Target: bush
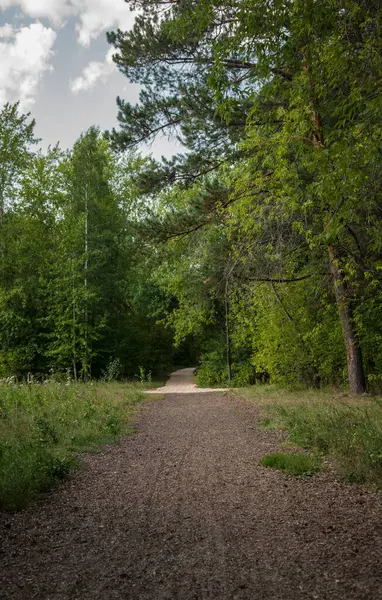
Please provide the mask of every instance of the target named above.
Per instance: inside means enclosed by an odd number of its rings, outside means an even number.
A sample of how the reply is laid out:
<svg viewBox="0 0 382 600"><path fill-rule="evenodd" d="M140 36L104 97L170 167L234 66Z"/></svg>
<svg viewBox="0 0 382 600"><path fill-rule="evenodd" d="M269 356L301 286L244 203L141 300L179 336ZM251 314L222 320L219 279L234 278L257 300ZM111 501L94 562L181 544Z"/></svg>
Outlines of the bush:
<svg viewBox="0 0 382 600"><path fill-rule="evenodd" d="M196 378L196 384L202 387L217 386L223 386L227 384L228 377L225 350L225 346L221 342L221 340L211 340L207 350L201 357L201 364L198 368Z"/></svg>
<svg viewBox="0 0 382 600"><path fill-rule="evenodd" d="M201 357L201 364L198 368L196 380L198 385L202 387L216 386L237 387L245 386L255 382L256 376L255 368L251 363L248 355L244 352L239 353L237 349L232 348L232 380L228 381L228 372L226 348L226 340L222 338L209 341L207 351Z"/></svg>

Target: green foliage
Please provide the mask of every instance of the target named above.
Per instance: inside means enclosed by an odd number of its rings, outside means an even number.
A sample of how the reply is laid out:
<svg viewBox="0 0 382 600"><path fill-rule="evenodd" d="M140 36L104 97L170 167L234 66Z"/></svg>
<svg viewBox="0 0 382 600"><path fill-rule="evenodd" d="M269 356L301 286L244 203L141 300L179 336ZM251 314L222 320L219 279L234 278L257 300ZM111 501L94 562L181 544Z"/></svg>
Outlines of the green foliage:
<svg viewBox="0 0 382 600"><path fill-rule="evenodd" d="M316 457L311 456L300 453L275 453L264 456L260 461L259 464L265 467L272 468L283 471L286 474L296 476L313 476L319 469L319 463Z"/></svg>
<svg viewBox="0 0 382 600"><path fill-rule="evenodd" d="M97 129L91 128L76 143L71 154L63 165L67 194L63 207L63 218L57 228L57 241L60 251L55 257L52 272L51 322L52 326L50 354L62 368L72 364L75 378L81 376L85 379L91 375L93 363L107 350L106 336L110 331L110 327L121 315L120 307L124 300L121 294L122 269L126 266L121 236L123 229L123 214L111 190L110 182L113 168L112 157L107 143L102 139Z"/></svg>
<svg viewBox="0 0 382 600"><path fill-rule="evenodd" d="M112 359L112 357L107 365L106 369L103 373L103 378L107 381L114 381L118 379L120 377L121 373L121 366L122 368L121 362L119 358L116 358Z"/></svg>
<svg viewBox="0 0 382 600"><path fill-rule="evenodd" d="M227 384L228 380L227 364L225 354L225 347L221 340L211 340L209 345L210 347L208 351L200 356L201 365L197 368L196 379L197 385L201 387L222 386Z"/></svg>
<svg viewBox="0 0 382 600"><path fill-rule="evenodd" d="M63 375L69 369L74 380L101 376L105 371L107 377L126 376L133 377L139 365L153 371L167 369L173 355L172 332L155 323L163 315L169 299L152 280L147 252L143 253L134 238L134 230L127 227L128 215L138 216L140 208L131 175L144 160L132 155L122 160L113 153L97 128L91 127L76 143L73 149L65 154L56 147L45 152L32 152L34 122L28 124L28 115L19 115L17 106L6 105L0 115L4 127L0 141L4 159L2 180L7 187L0 224L0 376L14 375L25 379L30 372L43 381L51 369ZM118 372L109 365L110 356L119 361Z"/></svg>
<svg viewBox="0 0 382 600"><path fill-rule="evenodd" d="M237 328L233 324L233 333L235 345L244 344L248 337L251 345L251 362L257 374L267 373L272 382L287 385L325 385L329 383L342 383L344 378L345 358L341 343L341 333L335 308L326 296L316 297L313 283L298 282L287 286L277 285L276 296L272 287L266 284L253 289L246 309L241 305L233 308L240 311L235 317L240 324ZM244 312L245 320L240 323L239 318ZM250 320L251 327L242 331Z"/></svg>
<svg viewBox="0 0 382 600"><path fill-rule="evenodd" d="M220 339L222 320L216 305L222 303L224 282L240 297L230 319L234 347L244 340L246 361L258 376L290 384L340 382L346 378L345 361L347 355L349 383L353 392L363 391L363 368L371 383L379 380L378 368L369 353L371 340L378 339L379 331L362 308L376 295L381 296L380 264L381 235L380 202L380 129L381 35L381 15L376 1L353 4L339 0L277 3L250 0L224 7L208 0L171 4L163 17L162 3L140 0L131 4L142 9L132 30L108 35L117 50L116 63L128 78L143 85L140 103L134 106L119 99L120 130L111 135L114 145L123 149L164 131L182 141L188 151L169 160L145 162L136 180L137 188L153 208L143 227L156 239L179 239L181 262L168 286L179 302L168 318L179 340L197 331L201 338L211 337L211 324L216 323L214 339ZM209 379L220 377L216 356L212 357ZM209 244L214 235L219 253ZM249 318L246 304L251 306L254 312ZM289 282L300 281L290 290ZM243 319L249 326L244 332Z"/></svg>
<svg viewBox="0 0 382 600"><path fill-rule="evenodd" d="M137 377L141 383L151 383L152 381L152 375L151 371L146 372L145 368L141 366L139 368L139 373L138 371Z"/></svg>
<svg viewBox="0 0 382 600"><path fill-rule="evenodd" d="M227 352L226 341L222 335L219 337L210 337L203 346L203 351L200 357L200 365L197 370L196 379L198 385L202 387L220 386L231 387L240 387L248 385L252 383L256 380L256 374L255 369L248 359L248 355L244 352L239 352L239 348L233 347L231 367L231 380L229 380L228 375Z"/></svg>
<svg viewBox="0 0 382 600"><path fill-rule="evenodd" d="M52 204L57 196L56 190L52 193L56 183L55 170L57 161L56 152L51 150L44 159L40 154L33 155L31 146L35 141L33 133L34 121L28 122L29 115L19 115L17 104L13 106L6 104L0 113L0 151L1 157L0 180L0 371L3 375L24 373L30 369L42 367L41 352L43 326L41 320L46 310L46 270L48 262L48 250L51 246Z"/></svg>
<svg viewBox="0 0 382 600"><path fill-rule="evenodd" d="M318 393L312 390L308 392L301 390L297 393L281 391L271 386L255 386L244 393L251 399L263 406L263 426L288 430L288 441L316 455L326 457L341 475L348 480L354 482L372 484L380 488L382 484L382 402L379 397L373 398L367 397L357 401L335 396L327 392Z"/></svg>
<svg viewBox="0 0 382 600"><path fill-rule="evenodd" d="M34 128L35 124L34 120L29 120L30 114L21 114L19 111L19 103L12 104L6 103L0 112L0 224L2 225L4 221L4 213L6 208L12 201L16 195L21 173L28 163L32 156L31 145L38 141L34 135Z"/></svg>
<svg viewBox="0 0 382 600"><path fill-rule="evenodd" d="M358 406L343 404L329 406L318 406L310 410L298 408L279 409L278 416L290 432L290 440L306 448L313 449L333 457L338 467L346 476L350 480L363 483L374 483L382 487L382 403L377 402L364 406Z"/></svg>
<svg viewBox="0 0 382 600"><path fill-rule="evenodd" d="M199 382L222 385L226 380L228 344L234 385L271 381L290 386L350 385L352 392L362 393L366 377L370 390L378 391L382 382L381 325L381 168L381 12L377 0L353 3L341 0L275 2L247 0L229 5L203 0L170 3L164 11L160 0L127 0L136 13L131 30L108 34L116 50L115 61L123 74L142 87L138 105L118 99L120 129L104 135L94 126L84 133L65 155L56 147L45 154L32 151L34 123L15 106L5 105L0 116L0 374L23 376L70 369L74 379L117 375L109 359L119 360L118 375L133 377L141 367L145 373L168 370L174 355L199 366ZM185 151L159 161L130 150L163 134L182 142Z"/></svg>
<svg viewBox="0 0 382 600"><path fill-rule="evenodd" d="M40 492L48 491L57 480L65 478L79 463L72 453L95 450L103 444L117 443L121 435L130 433L138 403L144 398L140 387L132 384L103 383L97 384L71 384L57 383L18 385L11 381L0 385L0 507L13 509L24 507L37 497Z"/></svg>

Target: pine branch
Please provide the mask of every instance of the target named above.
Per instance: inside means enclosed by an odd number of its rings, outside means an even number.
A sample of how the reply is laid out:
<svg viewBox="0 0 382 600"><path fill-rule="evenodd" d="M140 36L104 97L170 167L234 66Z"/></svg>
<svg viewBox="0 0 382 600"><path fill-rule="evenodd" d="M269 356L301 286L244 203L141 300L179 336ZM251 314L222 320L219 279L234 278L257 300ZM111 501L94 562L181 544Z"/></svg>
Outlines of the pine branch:
<svg viewBox="0 0 382 600"><path fill-rule="evenodd" d="M145 134L145 135L138 139L131 142L126 148L130 148L146 140L150 137L157 134L158 133L169 127L180 124L182 120L181 118L180 118L175 119L175 120L167 122L164 124L156 128L151 130Z"/></svg>
<svg viewBox="0 0 382 600"><path fill-rule="evenodd" d="M256 278L248 277L244 278L248 281L265 282L266 282L274 284L275 283L289 283L296 282L308 279L308 278L312 277L312 273L300 277L292 278L288 279L284 278L275 279L271 278Z"/></svg>

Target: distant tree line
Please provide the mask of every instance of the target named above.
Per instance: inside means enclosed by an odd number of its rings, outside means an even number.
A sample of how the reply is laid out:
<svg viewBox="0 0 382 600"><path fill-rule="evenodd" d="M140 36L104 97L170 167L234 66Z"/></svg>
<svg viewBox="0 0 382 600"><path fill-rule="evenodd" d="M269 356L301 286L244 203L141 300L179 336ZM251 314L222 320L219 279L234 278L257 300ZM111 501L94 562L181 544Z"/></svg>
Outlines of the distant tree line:
<svg viewBox="0 0 382 600"><path fill-rule="evenodd" d="M128 213L134 210L134 197L128 191L129 161L138 160L131 156L119 159L111 150L96 128L90 128L75 144L71 151L64 153L56 146L45 153L35 150L34 123L29 116L20 114L18 105L7 104L0 114L0 191L1 195L0 254L0 377L12 375L23 377L30 373L44 378L53 372L67 374L74 379L82 380L107 374L109 365L114 363L114 370L121 375L132 376L138 373L140 367L147 371L167 367L172 361L171 333L155 323L168 300L146 274L146 259L128 226Z"/></svg>

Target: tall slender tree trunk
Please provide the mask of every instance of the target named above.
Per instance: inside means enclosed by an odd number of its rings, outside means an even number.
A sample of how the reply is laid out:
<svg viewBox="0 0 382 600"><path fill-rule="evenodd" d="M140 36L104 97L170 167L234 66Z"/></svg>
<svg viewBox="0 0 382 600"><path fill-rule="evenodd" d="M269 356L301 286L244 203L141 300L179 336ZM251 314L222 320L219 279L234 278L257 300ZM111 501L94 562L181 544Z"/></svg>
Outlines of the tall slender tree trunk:
<svg viewBox="0 0 382 600"><path fill-rule="evenodd" d="M3 224L4 216L4 194L2 186L0 188L0 226L4 225Z"/></svg>
<svg viewBox="0 0 382 600"><path fill-rule="evenodd" d="M76 345L76 313L75 290L75 284L74 271L73 260L72 262L72 357L73 373L74 379L77 383L77 366Z"/></svg>
<svg viewBox="0 0 382 600"><path fill-rule="evenodd" d="M355 329L353 316L348 293L347 284L339 268L339 257L336 252L335 248L331 245L328 249L331 272L342 332L346 351L349 385L351 394L363 394L366 390L366 385L362 359L362 352L357 340ZM311 138L312 145L317 148L325 148L325 140L323 126L319 112L319 102L315 90L315 86L311 76L308 58L304 56L303 65L303 70L307 73L309 81L310 95L309 103L312 112L313 130Z"/></svg>
<svg viewBox="0 0 382 600"><path fill-rule="evenodd" d="M228 381L232 381L232 370L231 347L230 331L229 322L229 308L228 285L228 279L226 280L225 297L225 315L226 337L226 343L227 363L228 377Z"/></svg>
<svg viewBox="0 0 382 600"><path fill-rule="evenodd" d="M87 372L89 368L88 336L88 313L87 298L88 276L88 207L88 191L86 187L85 192L85 220L84 243L85 256L84 271L84 277L85 299L85 333L84 331L85 339L85 367L83 376L85 381L87 377Z"/></svg>
<svg viewBox="0 0 382 600"><path fill-rule="evenodd" d="M356 395L366 392L366 385L363 366L361 349L357 341L352 310L349 299L347 284L339 268L339 260L333 248L329 247L328 251L334 288L339 314L342 332L346 350L348 374L350 393Z"/></svg>
<svg viewBox="0 0 382 600"><path fill-rule="evenodd" d="M3 172L0 178L0 226L2 226L4 221L5 209L5 196L6 184L7 182L6 177L4 173Z"/></svg>

